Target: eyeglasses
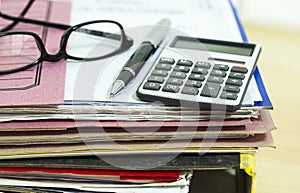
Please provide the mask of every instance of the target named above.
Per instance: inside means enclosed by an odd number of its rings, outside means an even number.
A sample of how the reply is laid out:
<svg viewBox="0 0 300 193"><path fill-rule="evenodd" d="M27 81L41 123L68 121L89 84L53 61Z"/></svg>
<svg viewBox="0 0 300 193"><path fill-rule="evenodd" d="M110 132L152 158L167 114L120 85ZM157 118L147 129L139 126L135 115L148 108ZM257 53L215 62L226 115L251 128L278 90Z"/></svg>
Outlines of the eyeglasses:
<svg viewBox="0 0 300 193"><path fill-rule="evenodd" d="M61 24L23 18L24 14L26 13L25 9L29 10L30 4L35 0L30 0L29 2L19 17L10 16L0 12L0 17L14 21L14 22L1 30L9 30L15 26L18 22L22 22L52 27L65 30L65 31L61 38L60 49L56 54L52 55L47 52L44 44L40 37L35 33L24 31L0 32L0 74L7 74L25 70L34 66L44 61L54 62L65 59L88 61L103 59L119 53L131 47L134 41L129 37L125 35L125 32L121 24L115 21L109 20L99 20L91 21L72 26Z"/></svg>

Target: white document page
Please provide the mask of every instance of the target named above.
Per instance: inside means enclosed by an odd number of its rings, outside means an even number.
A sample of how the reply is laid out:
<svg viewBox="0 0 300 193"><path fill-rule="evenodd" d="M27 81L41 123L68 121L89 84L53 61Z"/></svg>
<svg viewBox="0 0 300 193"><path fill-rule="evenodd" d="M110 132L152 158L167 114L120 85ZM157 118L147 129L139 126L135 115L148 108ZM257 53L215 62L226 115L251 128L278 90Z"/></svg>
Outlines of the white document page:
<svg viewBox="0 0 300 193"><path fill-rule="evenodd" d="M153 25L163 18L169 18L172 22L172 28L180 30L191 36L206 38L220 39L232 41L242 41L241 36L229 3L227 0L222 1L218 0L163 0L159 1L155 0L151 1L147 0L78 0L72 0L72 13L71 24L79 23L91 20L105 20L103 19L114 20L120 22L126 30L126 29L138 26L149 25Z"/></svg>
<svg viewBox="0 0 300 193"><path fill-rule="evenodd" d="M242 42L242 39L232 9L228 1L212 0L166 0L160 1L138 0L72 0L72 11L71 24L76 24L92 20L115 20L122 24L125 30L126 34L134 39L134 44L130 50L116 56L102 60L89 62L67 62L67 69L65 95L65 100L102 101L112 101L109 95L113 82L128 59L153 25L163 18L169 18L173 24L169 36L176 34L196 37L225 40ZM112 100L116 102L137 103L142 102L136 97L135 92L148 71L161 50L157 50L134 79L116 96ZM261 97L254 78L250 83L248 91L245 96L243 106L252 106L255 101L262 101ZM165 43L171 39L166 38Z"/></svg>

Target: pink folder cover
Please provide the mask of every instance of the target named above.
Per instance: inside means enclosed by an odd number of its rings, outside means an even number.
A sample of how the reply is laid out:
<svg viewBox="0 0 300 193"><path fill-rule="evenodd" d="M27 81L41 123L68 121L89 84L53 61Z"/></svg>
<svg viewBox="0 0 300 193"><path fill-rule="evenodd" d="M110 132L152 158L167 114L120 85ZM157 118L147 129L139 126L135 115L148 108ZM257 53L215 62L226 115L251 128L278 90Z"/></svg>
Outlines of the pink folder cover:
<svg viewBox="0 0 300 193"><path fill-rule="evenodd" d="M79 121L71 120L47 120L25 121L0 122L0 130L11 129L16 129L14 130L23 129L42 129L61 128L86 127L95 127L99 126L104 127L120 127L124 126L129 127L139 127L160 126L164 126L166 127L177 126L175 127L182 126L188 127L199 126L248 126L252 127L257 124L263 126L273 124L271 116L269 112L265 110L260 111L260 115L259 119L255 119L252 122L251 119L244 119L222 120L218 120L196 121L89 121L77 120Z"/></svg>
<svg viewBox="0 0 300 193"><path fill-rule="evenodd" d="M6 75L0 75L0 106L17 106L38 105L61 104L64 102L64 89L65 81L66 61L62 60L55 63L42 62L44 63L35 66L25 71L15 73ZM56 1L52 2L48 1L35 1L25 17L28 18L67 24L69 23L71 7L70 3ZM59 48L59 44L61 36L64 31L31 24L19 23L10 31L28 31L36 33L41 37L45 44L48 52L52 54L57 52ZM20 13L23 8L28 1L16 0L3 0L1 3L1 12L9 15L16 16ZM3 64L12 65L17 59L8 56L4 49L0 49L0 59ZM12 22L4 19L0 19L0 29ZM26 47L21 53L19 54L26 53Z"/></svg>
<svg viewBox="0 0 300 193"><path fill-rule="evenodd" d="M127 127L134 128L157 127L193 127L198 126L196 127L219 126L240 126L251 125L252 121L249 119L238 119L236 120L225 120L227 121L219 120L197 121L85 121L63 120L49 120L27 121L0 122L0 131L25 130L34 130L57 129L61 129L81 127L101 127L110 128Z"/></svg>

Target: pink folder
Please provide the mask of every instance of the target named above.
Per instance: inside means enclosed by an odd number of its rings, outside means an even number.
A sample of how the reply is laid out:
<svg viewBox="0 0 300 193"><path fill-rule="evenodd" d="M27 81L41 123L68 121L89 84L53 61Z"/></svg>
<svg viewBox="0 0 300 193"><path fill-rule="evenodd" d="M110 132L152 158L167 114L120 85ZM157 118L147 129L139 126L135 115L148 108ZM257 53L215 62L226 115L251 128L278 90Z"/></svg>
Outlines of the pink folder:
<svg viewBox="0 0 300 193"><path fill-rule="evenodd" d="M64 100L64 89L65 81L66 61L64 60L54 63L44 62L29 69L24 71L6 75L0 75L0 106L13 106L36 105L63 104ZM35 1L34 3L25 16L27 18L36 19L40 20L67 24L69 23L71 7L69 2L51 1ZM41 37L45 44L48 52L53 53L57 52L61 36L64 31L31 24L20 23L10 31L28 31L36 33ZM14 0L1 0L1 12L17 17L28 1ZM13 65L18 59L7 56L7 50L2 46L3 49L0 49L0 65ZM12 22L4 19L0 19L0 28L4 27ZM26 47L20 53L19 55L26 54ZM10 42L1 42L5 44Z"/></svg>

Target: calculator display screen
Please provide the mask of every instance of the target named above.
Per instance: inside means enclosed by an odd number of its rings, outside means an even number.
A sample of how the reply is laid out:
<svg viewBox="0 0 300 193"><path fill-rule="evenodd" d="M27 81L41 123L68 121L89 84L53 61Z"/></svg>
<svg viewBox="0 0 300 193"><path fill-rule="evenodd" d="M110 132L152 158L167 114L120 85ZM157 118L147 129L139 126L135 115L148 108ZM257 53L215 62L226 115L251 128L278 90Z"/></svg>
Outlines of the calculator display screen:
<svg viewBox="0 0 300 193"><path fill-rule="evenodd" d="M223 53L239 55L248 56L252 56L253 50L254 52L254 47L245 46L241 44L238 43L234 44L227 44L226 42L220 41L213 42L203 41L201 39L189 38L184 39L178 38L173 42L172 47L179 48L189 49L200 50Z"/></svg>

